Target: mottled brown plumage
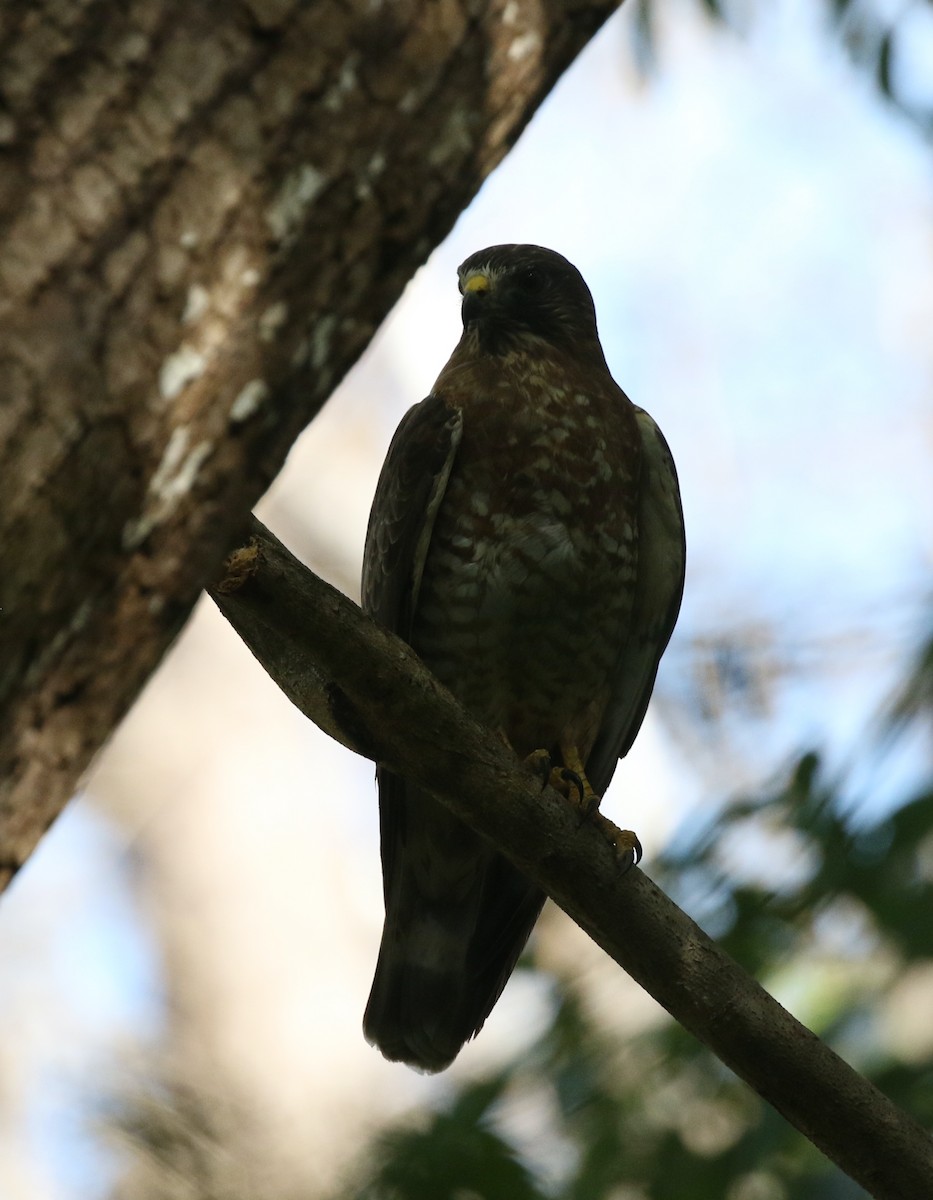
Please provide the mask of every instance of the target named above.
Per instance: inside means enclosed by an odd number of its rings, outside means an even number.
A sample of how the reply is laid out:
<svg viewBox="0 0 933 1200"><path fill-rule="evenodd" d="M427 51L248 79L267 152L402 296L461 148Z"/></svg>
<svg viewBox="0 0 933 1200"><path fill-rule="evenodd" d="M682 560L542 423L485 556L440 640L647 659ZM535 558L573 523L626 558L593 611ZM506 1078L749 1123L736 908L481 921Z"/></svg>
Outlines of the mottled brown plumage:
<svg viewBox="0 0 933 1200"><path fill-rule="evenodd" d="M633 406L609 374L597 334L592 298L579 272L562 257L541 247L506 244L473 254L460 269L464 332L429 397L407 413L392 442L374 500L364 558L363 607L406 639L474 715L504 736L520 757L544 749L558 765L576 751L596 794L602 794L642 723L660 659L679 610L684 568L683 524L676 475L665 441L649 415ZM544 901L540 891L432 798L386 770L378 771L386 919L379 959L364 1022L365 1035L388 1057L427 1070L442 1070L484 1022L513 969Z"/></svg>

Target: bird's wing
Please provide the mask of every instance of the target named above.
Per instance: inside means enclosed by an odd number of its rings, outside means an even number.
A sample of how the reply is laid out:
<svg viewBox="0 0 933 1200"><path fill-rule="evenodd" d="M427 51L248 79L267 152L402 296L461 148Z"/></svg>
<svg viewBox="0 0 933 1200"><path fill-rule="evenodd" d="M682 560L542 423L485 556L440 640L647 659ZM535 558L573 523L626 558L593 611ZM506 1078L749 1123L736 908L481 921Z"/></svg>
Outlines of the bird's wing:
<svg viewBox="0 0 933 1200"><path fill-rule="evenodd" d="M670 638L680 609L685 573L685 543L683 515L678 480L671 452L661 431L648 413L636 407L635 411L642 442L642 461L638 506L638 563L631 626L617 665L614 690L596 742L586 764L587 775L595 791L601 795L607 788L619 759L628 753L642 724L654 685L660 659Z"/></svg>
<svg viewBox="0 0 933 1200"><path fill-rule="evenodd" d="M389 1057L428 1070L441 1070L480 1028L509 977L543 903L544 896L482 840L431 797L384 768L377 769L386 918L378 962L364 1021L365 1035ZM409 411L394 437L378 484L366 540L362 588L363 608L408 641L434 524L455 460L462 430L462 416L434 395Z"/></svg>
<svg viewBox="0 0 933 1200"><path fill-rule="evenodd" d="M362 608L408 642L434 521L445 492L462 433L462 413L450 407L434 393L408 410L394 434L377 484L365 542L361 588ZM394 880L396 851L403 839L404 781L379 767L377 771L380 799L380 825L385 896L387 904Z"/></svg>
<svg viewBox="0 0 933 1200"><path fill-rule="evenodd" d="M362 577L362 607L391 630L408 640L433 526L445 491L462 434L462 413L450 407L434 393L408 410L392 439L375 492L365 544Z"/></svg>

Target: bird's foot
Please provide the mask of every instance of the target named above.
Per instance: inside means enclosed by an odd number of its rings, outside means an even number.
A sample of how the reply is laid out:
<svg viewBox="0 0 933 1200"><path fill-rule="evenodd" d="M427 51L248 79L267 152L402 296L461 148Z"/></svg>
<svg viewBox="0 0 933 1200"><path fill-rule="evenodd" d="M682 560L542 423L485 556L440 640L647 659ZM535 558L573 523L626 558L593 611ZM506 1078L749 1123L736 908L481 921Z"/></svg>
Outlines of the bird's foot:
<svg viewBox="0 0 933 1200"><path fill-rule="evenodd" d="M548 781L551 786L570 801L579 814L581 824L597 812L600 799L593 790L585 776L567 767L551 767Z"/></svg>
<svg viewBox="0 0 933 1200"><path fill-rule="evenodd" d="M569 800L579 816L578 827L591 820L612 847L616 860L623 872L640 861L643 853L640 841L633 831L621 829L599 811L600 799L587 778L584 766L574 746L561 746L562 756L573 765L567 766L552 766L552 755L545 749L534 750L523 761L542 782L542 789L548 785Z"/></svg>
<svg viewBox="0 0 933 1200"><path fill-rule="evenodd" d="M549 784L568 799L580 815L579 826L589 820L600 831L612 848L621 870L625 872L641 860L643 852L639 838L633 831L620 829L617 825L599 811L600 799L589 785L586 779L568 768L554 768L550 770Z"/></svg>
<svg viewBox="0 0 933 1200"><path fill-rule="evenodd" d="M550 753L543 748L532 752L523 760L525 765L529 767L540 780L542 789L549 784L552 771L552 759Z"/></svg>
<svg viewBox="0 0 933 1200"><path fill-rule="evenodd" d="M597 811L593 815L592 819L603 835L613 848L616 860L623 872L627 871L633 866L639 863L643 855L643 849L637 834L630 830L624 830L615 825L609 818Z"/></svg>
<svg viewBox="0 0 933 1200"><path fill-rule="evenodd" d="M569 800L580 814L580 823L589 818L598 808L599 798L593 791L585 777L567 767L554 766L551 754L546 749L539 749L526 756L524 763L542 780L542 789L548 785Z"/></svg>
<svg viewBox="0 0 933 1200"><path fill-rule="evenodd" d="M570 739L561 740L560 747L564 767L557 772L559 779L554 779L555 771L552 771L551 784L569 798L580 815L580 824L589 819L597 812L601 798L594 790L588 778L584 762L575 744Z"/></svg>

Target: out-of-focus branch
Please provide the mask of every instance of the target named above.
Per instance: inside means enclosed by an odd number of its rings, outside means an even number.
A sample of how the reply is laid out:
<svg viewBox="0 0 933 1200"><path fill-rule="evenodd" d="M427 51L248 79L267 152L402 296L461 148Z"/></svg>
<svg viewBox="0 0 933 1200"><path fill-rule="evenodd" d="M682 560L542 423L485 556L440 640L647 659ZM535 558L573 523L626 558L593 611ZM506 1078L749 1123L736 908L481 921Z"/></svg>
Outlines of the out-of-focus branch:
<svg viewBox="0 0 933 1200"><path fill-rule="evenodd" d="M491 841L560 905L620 965L677 1019L870 1194L883 1200L914 1200L929 1193L933 1170L933 1138L787 1012L637 868L622 874L611 846L592 824L580 825L575 809L515 758L499 739L476 723L403 642L368 618L349 600L305 568L254 518L245 541L228 559L224 576L210 592L220 609L289 698L331 736L427 788L455 814Z"/></svg>

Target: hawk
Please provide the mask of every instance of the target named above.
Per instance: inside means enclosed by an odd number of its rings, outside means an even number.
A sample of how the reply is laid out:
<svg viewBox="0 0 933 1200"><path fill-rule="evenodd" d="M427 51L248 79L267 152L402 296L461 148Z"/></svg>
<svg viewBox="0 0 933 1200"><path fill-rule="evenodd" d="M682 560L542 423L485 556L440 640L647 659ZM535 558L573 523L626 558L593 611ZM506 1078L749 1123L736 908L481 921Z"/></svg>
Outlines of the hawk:
<svg viewBox="0 0 933 1200"><path fill-rule="evenodd" d="M363 607L407 642L475 717L498 732L520 757L536 756L578 787L584 807L597 802L638 733L680 605L686 556L677 474L667 443L651 417L632 403L611 377L599 340L593 299L578 269L558 253L533 245L498 245L471 255L459 269L464 333L428 397L408 411L393 438L376 490L366 540L362 581ZM506 983L542 908L544 894L505 859L428 794L384 768L377 769L386 917L376 971L364 1019L364 1035L389 1058L428 1072L443 1070L484 1023Z"/></svg>

